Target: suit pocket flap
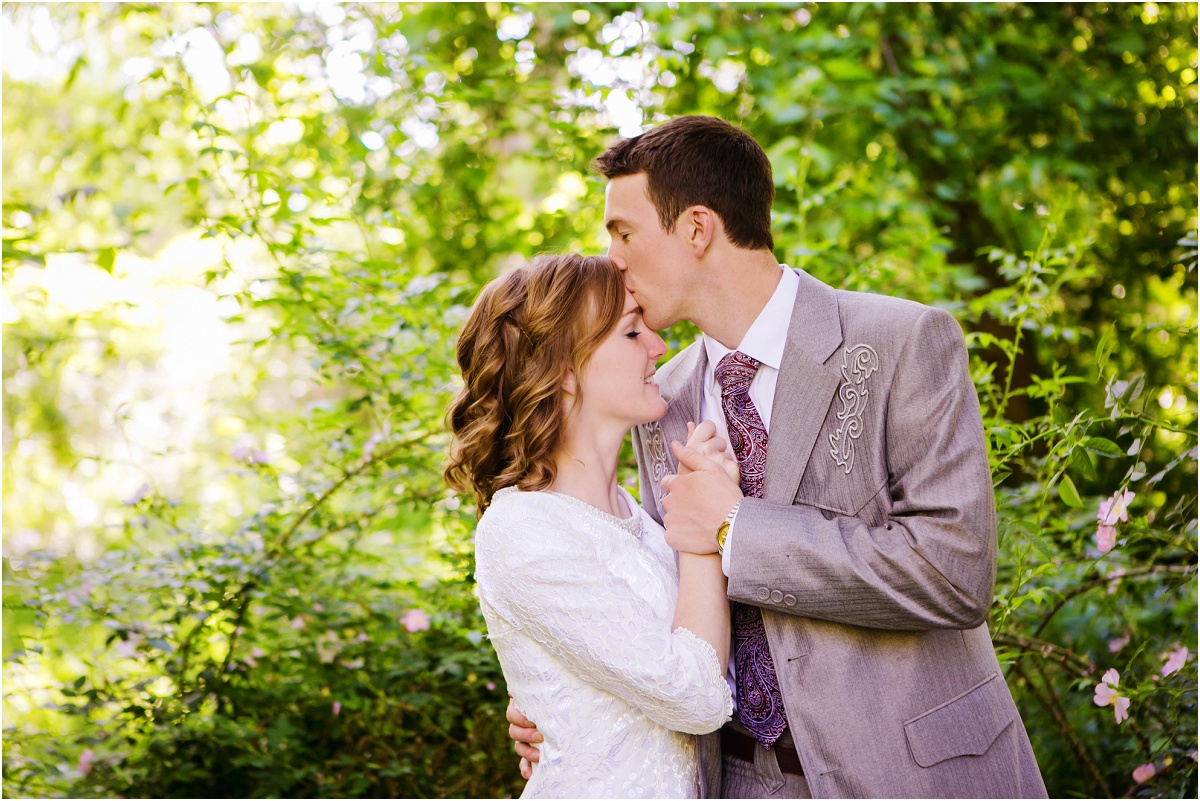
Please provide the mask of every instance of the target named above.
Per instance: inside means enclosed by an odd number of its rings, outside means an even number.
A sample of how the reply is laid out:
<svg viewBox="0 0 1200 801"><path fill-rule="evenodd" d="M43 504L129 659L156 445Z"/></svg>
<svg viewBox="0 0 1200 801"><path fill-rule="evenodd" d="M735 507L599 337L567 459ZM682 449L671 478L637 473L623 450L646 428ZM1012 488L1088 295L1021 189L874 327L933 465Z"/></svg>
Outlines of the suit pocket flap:
<svg viewBox="0 0 1200 801"><path fill-rule="evenodd" d="M994 674L956 697L904 723L905 733L913 759L919 766L928 767L957 756L984 754L997 738L1015 719L1016 711L1007 688L1000 674Z"/></svg>

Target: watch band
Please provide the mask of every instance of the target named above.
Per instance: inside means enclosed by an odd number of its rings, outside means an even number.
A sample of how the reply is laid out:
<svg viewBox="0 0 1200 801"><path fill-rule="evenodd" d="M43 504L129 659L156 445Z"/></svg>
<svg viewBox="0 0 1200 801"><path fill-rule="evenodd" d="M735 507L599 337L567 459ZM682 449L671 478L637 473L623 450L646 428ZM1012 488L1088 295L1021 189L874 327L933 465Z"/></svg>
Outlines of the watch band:
<svg viewBox="0 0 1200 801"><path fill-rule="evenodd" d="M719 554L723 554L724 552L729 531L741 504L739 500L730 511L719 527L716 533L717 549Z"/></svg>

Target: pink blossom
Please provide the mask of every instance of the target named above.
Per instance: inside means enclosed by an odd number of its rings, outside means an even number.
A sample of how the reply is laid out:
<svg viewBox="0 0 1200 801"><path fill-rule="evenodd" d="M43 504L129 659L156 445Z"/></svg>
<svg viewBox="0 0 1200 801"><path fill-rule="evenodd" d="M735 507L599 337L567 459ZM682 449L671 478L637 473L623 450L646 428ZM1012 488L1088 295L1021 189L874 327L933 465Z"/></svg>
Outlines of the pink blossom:
<svg viewBox="0 0 1200 801"><path fill-rule="evenodd" d="M251 655L255 658L261 658L265 656L265 652L261 647L256 646L251 650Z"/></svg>
<svg viewBox="0 0 1200 801"><path fill-rule="evenodd" d="M1113 700L1115 722L1119 725L1129 717L1128 710L1131 702L1129 698L1122 696L1116 696Z"/></svg>
<svg viewBox="0 0 1200 801"><path fill-rule="evenodd" d="M1139 784L1145 783L1156 775L1156 769L1154 763L1147 763L1134 769L1132 776L1135 782Z"/></svg>
<svg viewBox="0 0 1200 801"><path fill-rule="evenodd" d="M1131 636L1127 634L1113 639L1108 642L1108 648L1111 653L1116 653L1123 649L1131 641Z"/></svg>
<svg viewBox="0 0 1200 801"><path fill-rule="evenodd" d="M332 712L335 717L339 715L342 707L342 703L335 701L332 705Z"/></svg>
<svg viewBox="0 0 1200 801"><path fill-rule="evenodd" d="M82 773L87 774L91 769L93 764L96 760L96 755L92 749L88 748L80 754L78 762L78 768Z"/></svg>
<svg viewBox="0 0 1200 801"><path fill-rule="evenodd" d="M402 625L410 632L424 631L430 629L430 616L424 610L418 609L412 609L407 611L401 620Z"/></svg>
<svg viewBox="0 0 1200 801"><path fill-rule="evenodd" d="M264 450L254 449L251 453L247 463L254 465L264 465L269 464L270 460L269 456Z"/></svg>
<svg viewBox="0 0 1200 801"><path fill-rule="evenodd" d="M1112 550L1116 545L1116 530L1115 526L1100 523L1097 527L1096 539L1098 550L1102 553L1106 553Z"/></svg>
<svg viewBox="0 0 1200 801"><path fill-rule="evenodd" d="M497 685L493 682L487 682L486 685L486 689L490 691L494 691L495 690Z"/></svg>
<svg viewBox="0 0 1200 801"><path fill-rule="evenodd" d="M137 656L139 647L143 640L141 636L136 634L132 634L126 639L118 641L114 647L114 651L120 656L127 658L133 658Z"/></svg>
<svg viewBox="0 0 1200 801"><path fill-rule="evenodd" d="M1102 677L1102 681L1095 686L1094 703L1098 706L1113 706L1115 719L1118 724L1128 718L1128 710L1131 700L1119 694L1116 689L1119 684L1119 672L1115 669L1109 669Z"/></svg>
<svg viewBox="0 0 1200 801"><path fill-rule="evenodd" d="M1176 643L1176 648L1165 655L1166 659L1164 666L1161 671L1161 676L1165 677L1179 670L1185 665L1188 660L1189 652L1187 648Z"/></svg>
<svg viewBox="0 0 1200 801"><path fill-rule="evenodd" d="M1118 567L1108 573L1105 577L1109 579L1109 583L1106 592L1107 595L1112 595L1119 589L1120 578L1124 576L1126 572L1124 568Z"/></svg>
<svg viewBox="0 0 1200 801"><path fill-rule="evenodd" d="M302 616L298 616L291 621L290 625L292 629L297 629L297 630L305 628L305 622Z"/></svg>
<svg viewBox="0 0 1200 801"><path fill-rule="evenodd" d="M323 605L319 603L314 603L312 608L314 612L320 613L326 611Z"/></svg>
<svg viewBox="0 0 1200 801"><path fill-rule="evenodd" d="M1097 520L1103 525L1114 526L1118 522L1128 522L1128 504L1135 498L1135 493L1127 489L1114 493L1112 497L1101 502L1097 516Z"/></svg>
<svg viewBox="0 0 1200 801"><path fill-rule="evenodd" d="M244 461L251 455L251 450L249 446L244 444L240 444L233 447L230 452L230 456L236 461Z"/></svg>

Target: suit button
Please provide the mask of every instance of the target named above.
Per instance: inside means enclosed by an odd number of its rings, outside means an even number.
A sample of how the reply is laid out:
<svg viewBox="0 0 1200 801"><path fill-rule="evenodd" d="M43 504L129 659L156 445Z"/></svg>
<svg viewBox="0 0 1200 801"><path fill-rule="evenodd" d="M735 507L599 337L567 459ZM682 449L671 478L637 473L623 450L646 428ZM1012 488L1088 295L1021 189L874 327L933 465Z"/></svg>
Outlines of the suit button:
<svg viewBox="0 0 1200 801"><path fill-rule="evenodd" d="M770 592L768 588L760 587L757 592L757 596L759 600L764 601L768 600L770 596Z"/></svg>
<svg viewBox="0 0 1200 801"><path fill-rule="evenodd" d="M780 590L775 590L770 594L770 598L771 602L776 604L780 603L783 599L783 594Z"/></svg>
<svg viewBox="0 0 1200 801"><path fill-rule="evenodd" d="M783 602L785 606L791 607L795 606L797 600L795 596L790 594L784 595Z"/></svg>

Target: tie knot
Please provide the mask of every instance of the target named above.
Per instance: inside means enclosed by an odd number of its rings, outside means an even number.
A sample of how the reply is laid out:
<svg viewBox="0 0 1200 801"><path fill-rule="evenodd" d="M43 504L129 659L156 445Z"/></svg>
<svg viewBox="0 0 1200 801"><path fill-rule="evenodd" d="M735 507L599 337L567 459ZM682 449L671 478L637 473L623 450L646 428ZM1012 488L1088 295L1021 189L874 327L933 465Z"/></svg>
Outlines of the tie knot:
<svg viewBox="0 0 1200 801"><path fill-rule="evenodd" d="M761 362L739 351L735 351L728 354L721 359L715 370L715 377L722 389L722 394L727 396L733 394L746 393Z"/></svg>

